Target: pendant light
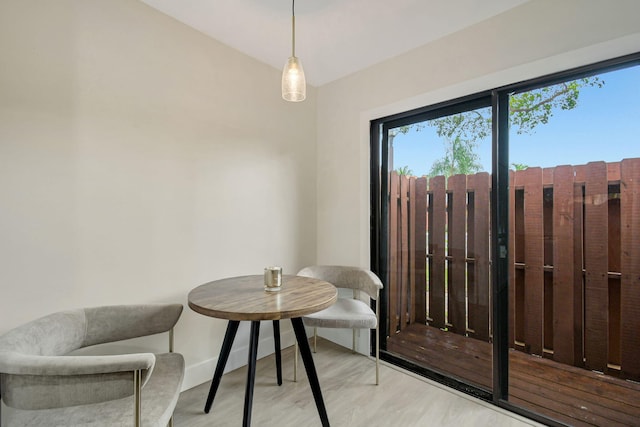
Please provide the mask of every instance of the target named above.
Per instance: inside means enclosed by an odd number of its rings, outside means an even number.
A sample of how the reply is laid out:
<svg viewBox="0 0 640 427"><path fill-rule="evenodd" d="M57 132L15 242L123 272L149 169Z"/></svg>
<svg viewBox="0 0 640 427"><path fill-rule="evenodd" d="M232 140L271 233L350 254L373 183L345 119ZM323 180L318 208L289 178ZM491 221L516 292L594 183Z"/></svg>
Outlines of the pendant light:
<svg viewBox="0 0 640 427"><path fill-rule="evenodd" d="M292 0L292 53L284 67L282 77L282 96L284 100L294 102L304 101L306 97L306 82L302 65L300 59L295 56L295 0Z"/></svg>

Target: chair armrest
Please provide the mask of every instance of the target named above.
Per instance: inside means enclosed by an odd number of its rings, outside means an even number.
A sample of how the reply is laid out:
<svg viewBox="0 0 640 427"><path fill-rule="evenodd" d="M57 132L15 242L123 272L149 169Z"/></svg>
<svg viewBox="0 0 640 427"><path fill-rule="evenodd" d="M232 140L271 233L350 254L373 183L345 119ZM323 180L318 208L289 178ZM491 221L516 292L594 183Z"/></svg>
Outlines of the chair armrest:
<svg viewBox="0 0 640 427"><path fill-rule="evenodd" d="M155 363L155 355L151 353L144 353L113 355L85 356L47 356L29 355L14 353L5 353L0 356L0 372L17 375L61 376L70 375L81 375L123 372L131 372L137 370L151 370Z"/></svg>
<svg viewBox="0 0 640 427"><path fill-rule="evenodd" d="M3 399L8 406L24 409L41 409L88 404L121 398L134 395L134 371L140 370L143 384L148 380L155 364L155 355L150 353L98 356L37 356L0 353L0 365L5 373L1 375L2 379Z"/></svg>

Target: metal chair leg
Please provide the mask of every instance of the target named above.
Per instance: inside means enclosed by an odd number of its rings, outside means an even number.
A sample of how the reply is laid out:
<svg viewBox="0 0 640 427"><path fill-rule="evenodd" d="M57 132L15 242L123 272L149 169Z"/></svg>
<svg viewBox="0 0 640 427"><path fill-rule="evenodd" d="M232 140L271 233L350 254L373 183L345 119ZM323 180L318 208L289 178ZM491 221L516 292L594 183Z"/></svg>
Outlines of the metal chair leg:
<svg viewBox="0 0 640 427"><path fill-rule="evenodd" d="M136 370L133 372L134 376L134 427L141 427L141 397L142 379L141 370Z"/></svg>
<svg viewBox="0 0 640 427"><path fill-rule="evenodd" d="M356 353L356 328L352 329L352 353Z"/></svg>
<svg viewBox="0 0 640 427"><path fill-rule="evenodd" d="M376 385L379 385L379 331L377 326L376 329Z"/></svg>
<svg viewBox="0 0 640 427"><path fill-rule="evenodd" d="M380 344L379 335L379 310L380 306L379 299L379 293L377 294L376 303L376 317L377 319L375 331L376 347L376 385L379 385L379 342Z"/></svg>
<svg viewBox="0 0 640 427"><path fill-rule="evenodd" d="M317 353L317 327L314 327L314 345L313 352L316 353Z"/></svg>
<svg viewBox="0 0 640 427"><path fill-rule="evenodd" d="M294 382L297 382L298 359L298 355L299 351L297 340L296 341L294 345Z"/></svg>

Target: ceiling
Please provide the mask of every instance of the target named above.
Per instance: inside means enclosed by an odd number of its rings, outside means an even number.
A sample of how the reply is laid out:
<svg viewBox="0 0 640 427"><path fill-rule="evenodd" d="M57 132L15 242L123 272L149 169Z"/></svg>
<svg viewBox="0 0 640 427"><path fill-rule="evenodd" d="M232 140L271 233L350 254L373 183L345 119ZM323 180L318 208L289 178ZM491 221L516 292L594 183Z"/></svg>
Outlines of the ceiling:
<svg viewBox="0 0 640 427"><path fill-rule="evenodd" d="M320 86L475 24L524 3L529 0L298 0L295 5L296 25L296 54L303 63L307 82L315 86ZM291 23L292 1L287 0L140 0L145 3L217 40L275 68L281 69L291 54Z"/></svg>

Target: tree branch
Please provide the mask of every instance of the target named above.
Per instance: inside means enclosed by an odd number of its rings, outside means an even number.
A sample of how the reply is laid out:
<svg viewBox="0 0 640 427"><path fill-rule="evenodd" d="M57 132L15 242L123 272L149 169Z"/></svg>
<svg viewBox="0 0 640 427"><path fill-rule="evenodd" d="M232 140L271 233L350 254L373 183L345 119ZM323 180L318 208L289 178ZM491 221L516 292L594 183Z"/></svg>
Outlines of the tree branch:
<svg viewBox="0 0 640 427"><path fill-rule="evenodd" d="M510 109L510 113L528 113L535 110L542 105L546 104L552 101L556 98L564 94L568 93L571 89L564 83L561 85L565 88L556 92L551 96L542 100L535 104L529 107L525 108L518 108Z"/></svg>

